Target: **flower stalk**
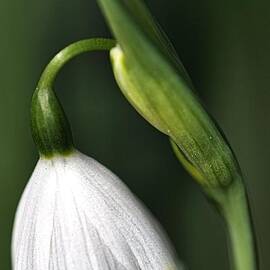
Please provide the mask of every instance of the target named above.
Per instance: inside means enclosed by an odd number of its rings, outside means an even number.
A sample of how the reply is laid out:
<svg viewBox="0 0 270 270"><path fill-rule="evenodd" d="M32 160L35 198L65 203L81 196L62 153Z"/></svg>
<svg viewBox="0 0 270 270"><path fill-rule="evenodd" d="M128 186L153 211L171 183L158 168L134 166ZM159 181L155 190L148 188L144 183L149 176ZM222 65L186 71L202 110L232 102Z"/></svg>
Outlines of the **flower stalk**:
<svg viewBox="0 0 270 270"><path fill-rule="evenodd" d="M66 63L78 55L86 52L102 50L110 50L115 45L115 41L110 39L96 38L94 39L87 39L76 42L68 46L59 52L49 63L42 74L32 99L31 114L31 124L33 137L41 155L49 157L57 153L60 154L69 154L73 148L71 130L61 105L58 100L53 90L53 86L56 76Z"/></svg>

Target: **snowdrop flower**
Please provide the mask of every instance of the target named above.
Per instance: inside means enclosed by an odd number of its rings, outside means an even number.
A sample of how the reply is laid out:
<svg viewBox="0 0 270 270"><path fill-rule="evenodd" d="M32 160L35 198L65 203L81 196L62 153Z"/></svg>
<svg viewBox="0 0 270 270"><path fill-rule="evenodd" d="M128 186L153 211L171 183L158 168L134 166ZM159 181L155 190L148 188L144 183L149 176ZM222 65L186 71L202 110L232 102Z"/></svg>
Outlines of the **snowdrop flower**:
<svg viewBox="0 0 270 270"><path fill-rule="evenodd" d="M32 125L33 137L40 153L40 158L23 194L17 210L14 226L12 244L12 261L14 270L145 270L168 270L181 269L177 264L174 252L166 236L153 217L137 198L130 191L119 178L98 162L74 149L69 124L51 86L53 80L50 73L46 70L34 94L32 102ZM51 62L50 68L55 66L55 62Z"/></svg>
<svg viewBox="0 0 270 270"><path fill-rule="evenodd" d="M111 172L95 160L75 150L70 156L57 156L51 159L41 158L38 163L22 197L17 213L14 231L13 246L13 261L15 270L88 270L92 269L99 270L151 269L155 270L176 269L172 251L168 243L156 222L149 213L122 182Z"/></svg>

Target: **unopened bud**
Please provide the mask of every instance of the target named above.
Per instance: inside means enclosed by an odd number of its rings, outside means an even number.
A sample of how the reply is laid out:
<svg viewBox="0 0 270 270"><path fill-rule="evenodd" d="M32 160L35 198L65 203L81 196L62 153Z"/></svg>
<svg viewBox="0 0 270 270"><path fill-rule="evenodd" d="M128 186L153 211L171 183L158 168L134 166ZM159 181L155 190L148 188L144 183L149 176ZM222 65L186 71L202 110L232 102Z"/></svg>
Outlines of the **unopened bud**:
<svg viewBox="0 0 270 270"><path fill-rule="evenodd" d="M233 179L239 178L240 172L239 167L230 147L216 125L201 104L194 92L192 84L185 70L164 35L156 24L148 11L140 1L131 0L127 6L120 0L114 1L100 0L101 5L119 44L111 50L111 58L115 77L120 88L125 96L141 115L156 128L169 136L175 145L174 149L183 164L202 186L209 190L226 187L231 183Z"/></svg>

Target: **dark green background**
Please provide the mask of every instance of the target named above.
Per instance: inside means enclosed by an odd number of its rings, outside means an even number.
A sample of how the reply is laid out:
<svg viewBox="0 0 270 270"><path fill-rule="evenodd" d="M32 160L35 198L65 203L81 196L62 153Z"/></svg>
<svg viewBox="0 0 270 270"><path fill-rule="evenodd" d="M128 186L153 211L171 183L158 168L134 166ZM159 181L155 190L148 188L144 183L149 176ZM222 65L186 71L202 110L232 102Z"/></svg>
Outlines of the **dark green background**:
<svg viewBox="0 0 270 270"><path fill-rule="evenodd" d="M250 193L252 207L258 239L262 270L270 270L270 217L269 212L270 196L270 77L269 73L270 51L270 1L234 0L196 0L152 0L148 1L152 11L171 39L189 72L200 95L209 110L222 127L237 155L243 170ZM115 83L106 53L91 53L77 58L64 69L56 83L57 92L60 96L72 125L76 144L80 150L95 158L117 173L154 213L165 227L177 250L180 258L193 270L221 270L229 269L225 232L222 223L203 196L198 187L178 163L173 155L166 137L159 133L141 118L122 96ZM31 96L42 70L51 57L60 49L72 42L83 38L100 36L109 37L110 35L95 0L12 0L1 0L0 5L0 124L1 159L0 165L0 270L10 269L10 241L13 218L18 200L38 158L36 150L31 138L29 123L29 108Z"/></svg>

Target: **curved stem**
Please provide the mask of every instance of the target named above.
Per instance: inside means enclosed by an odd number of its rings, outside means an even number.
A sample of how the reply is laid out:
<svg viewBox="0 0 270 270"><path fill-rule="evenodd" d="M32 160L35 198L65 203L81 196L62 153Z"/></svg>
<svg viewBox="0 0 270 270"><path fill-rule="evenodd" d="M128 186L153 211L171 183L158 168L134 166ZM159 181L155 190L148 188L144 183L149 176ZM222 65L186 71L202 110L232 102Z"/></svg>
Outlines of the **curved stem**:
<svg viewBox="0 0 270 270"><path fill-rule="evenodd" d="M112 39L98 38L93 38L89 39L81 40L71 44L65 48L55 55L53 59L48 64L43 72L38 85L38 88L51 87L56 77L56 76L64 65L76 56L86 52L102 50L110 50L116 45L116 41Z"/></svg>
<svg viewBox="0 0 270 270"><path fill-rule="evenodd" d="M58 73L66 63L76 56L85 52L101 50L109 50L116 45L116 41L109 39L96 38L94 39L88 39L76 42L68 46L59 52L49 63L42 74L37 87L33 95L31 109L31 122L33 138L41 155L48 158L56 154L68 154L72 152L73 148L73 142L72 135L69 123L65 115L64 111L53 90L53 84Z"/></svg>

